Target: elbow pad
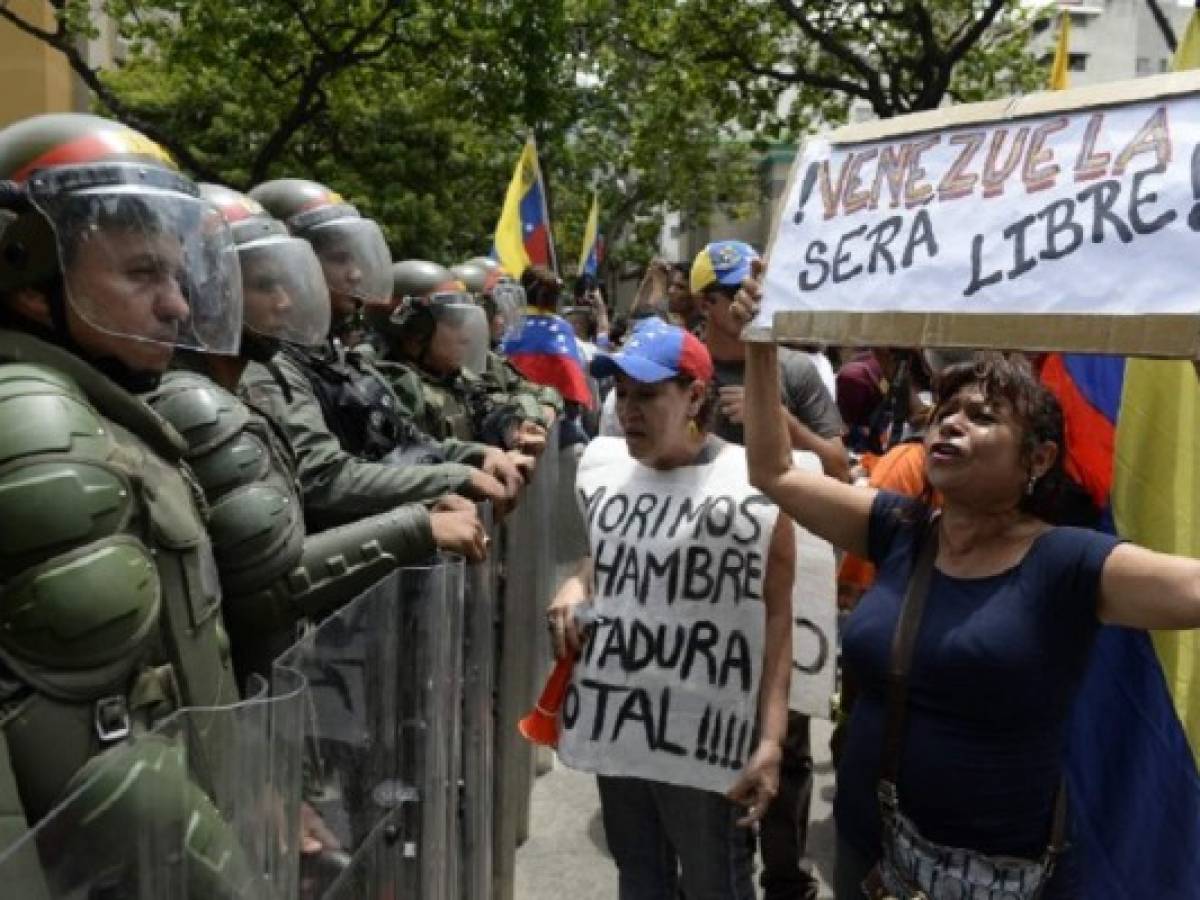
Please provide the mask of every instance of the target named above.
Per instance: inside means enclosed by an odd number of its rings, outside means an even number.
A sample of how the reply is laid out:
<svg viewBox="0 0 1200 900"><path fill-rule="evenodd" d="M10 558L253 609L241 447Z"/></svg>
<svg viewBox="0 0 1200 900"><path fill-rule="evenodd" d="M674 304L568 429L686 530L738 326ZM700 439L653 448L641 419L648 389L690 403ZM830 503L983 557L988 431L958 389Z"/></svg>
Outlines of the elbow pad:
<svg viewBox="0 0 1200 900"><path fill-rule="evenodd" d="M274 629L307 618L317 618L347 603L395 568L427 560L436 550L428 512L419 505L409 504L387 512L309 536L304 540L302 554L290 570L265 589L241 599L229 614L241 625Z"/></svg>

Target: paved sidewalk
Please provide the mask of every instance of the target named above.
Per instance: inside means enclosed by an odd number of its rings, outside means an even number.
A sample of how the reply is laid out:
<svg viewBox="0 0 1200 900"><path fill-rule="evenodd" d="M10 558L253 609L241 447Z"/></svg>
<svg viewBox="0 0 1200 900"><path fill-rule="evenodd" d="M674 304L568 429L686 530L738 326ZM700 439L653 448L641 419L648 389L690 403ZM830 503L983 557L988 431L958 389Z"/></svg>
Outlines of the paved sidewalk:
<svg viewBox="0 0 1200 900"><path fill-rule="evenodd" d="M533 790L529 839L517 852L514 897L518 900L617 900L617 873L607 853L594 778L556 765L551 772L537 779ZM822 899L831 900L833 894L827 886L832 877L835 839L832 817L833 775L828 753L829 723L813 720L812 739L816 770L809 836L809 855L822 882Z"/></svg>

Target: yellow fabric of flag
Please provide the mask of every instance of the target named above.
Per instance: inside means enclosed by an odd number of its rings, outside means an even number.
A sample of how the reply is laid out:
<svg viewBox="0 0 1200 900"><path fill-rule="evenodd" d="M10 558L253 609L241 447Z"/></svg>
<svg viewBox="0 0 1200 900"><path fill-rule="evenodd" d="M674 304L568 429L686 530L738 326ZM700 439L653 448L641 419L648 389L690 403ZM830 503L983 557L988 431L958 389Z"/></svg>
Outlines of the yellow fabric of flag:
<svg viewBox="0 0 1200 900"><path fill-rule="evenodd" d="M1130 358L1127 362L1114 453L1113 511L1119 534L1137 543L1162 552L1200 557L1200 394L1200 382L1191 361L1167 361ZM1200 638L1195 631L1154 633L1153 638L1178 713L1198 763L1200 759ZM1194 12L1174 58L1173 71L1200 68L1200 12Z"/></svg>
<svg viewBox="0 0 1200 900"><path fill-rule="evenodd" d="M1063 10L1060 14L1059 29L1055 52L1049 78L1048 89L1053 91L1069 89L1069 55L1071 22L1069 13Z"/></svg>
<svg viewBox="0 0 1200 900"><path fill-rule="evenodd" d="M540 180L540 173L535 142L531 136L527 140L520 155L511 181L506 193L505 199L494 235L494 251L500 265L511 275L518 278L532 262L526 249L524 227L521 211L521 202Z"/></svg>
<svg viewBox="0 0 1200 900"><path fill-rule="evenodd" d="M589 266L589 261L593 255L598 236L599 218L598 192L593 191L593 198L584 232L578 269L579 273L595 274L595 265Z"/></svg>

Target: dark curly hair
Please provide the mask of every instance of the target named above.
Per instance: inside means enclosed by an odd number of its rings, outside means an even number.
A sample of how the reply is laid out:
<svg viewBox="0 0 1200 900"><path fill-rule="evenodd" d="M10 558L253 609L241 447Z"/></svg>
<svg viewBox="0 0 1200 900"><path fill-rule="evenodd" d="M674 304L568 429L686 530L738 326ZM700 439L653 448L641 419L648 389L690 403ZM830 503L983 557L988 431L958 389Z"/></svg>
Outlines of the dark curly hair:
<svg viewBox="0 0 1200 900"><path fill-rule="evenodd" d="M1032 493L1023 494L1020 505L1021 509L1049 523L1094 526L1099 518L1099 512L1084 488L1068 476L1064 467L1066 448L1064 417L1057 399L1036 376L1023 355L985 352L976 355L973 361L951 365L938 375L934 383L937 402L930 422L936 422L944 404L968 387L978 388L988 402L1006 406L1011 410L1021 431L1020 459L1029 462L1036 447L1045 442L1053 442L1059 450L1049 470L1037 480ZM927 483L924 501L932 499L932 490Z"/></svg>

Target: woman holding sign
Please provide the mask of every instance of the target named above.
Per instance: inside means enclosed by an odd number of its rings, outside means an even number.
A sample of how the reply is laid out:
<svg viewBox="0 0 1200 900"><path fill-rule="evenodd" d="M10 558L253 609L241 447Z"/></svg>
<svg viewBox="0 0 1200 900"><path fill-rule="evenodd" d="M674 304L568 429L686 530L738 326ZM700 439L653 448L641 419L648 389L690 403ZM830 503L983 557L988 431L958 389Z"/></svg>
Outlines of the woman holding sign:
<svg viewBox="0 0 1200 900"><path fill-rule="evenodd" d="M747 392L761 401L747 407L746 432L751 481L807 529L876 564L879 575L845 624L842 659L861 685L839 768L835 812L839 836L836 886L838 898L871 896L1079 897L1080 873L1069 847L1070 823L1062 766L1067 719L1101 622L1150 630L1200 627L1200 561L1159 554L1095 531L1052 525L1056 486L1062 484L1063 426L1059 405L1023 362L992 353L950 368L938 378L939 399L926 431L926 495L914 500L792 469L779 405L774 345L758 344L748 352ZM752 280L738 296L742 317L751 320L760 289ZM935 489L944 498L940 516L927 502Z"/></svg>
<svg viewBox="0 0 1200 900"><path fill-rule="evenodd" d="M597 774L606 836L619 872L620 900L675 900L680 890L690 900L753 900L751 844L742 828L760 819L777 789L781 742L786 728L791 648L790 604L795 548L791 522L747 482L744 450L707 433L715 399L712 361L705 346L682 328L655 322L638 330L619 353L598 356L590 366L593 376L616 378L617 412L625 437L594 439L580 461L576 487L589 532L590 558L560 591L547 614L557 657L579 655L561 710L559 755L567 765Z"/></svg>

